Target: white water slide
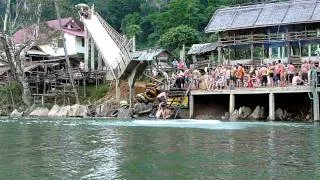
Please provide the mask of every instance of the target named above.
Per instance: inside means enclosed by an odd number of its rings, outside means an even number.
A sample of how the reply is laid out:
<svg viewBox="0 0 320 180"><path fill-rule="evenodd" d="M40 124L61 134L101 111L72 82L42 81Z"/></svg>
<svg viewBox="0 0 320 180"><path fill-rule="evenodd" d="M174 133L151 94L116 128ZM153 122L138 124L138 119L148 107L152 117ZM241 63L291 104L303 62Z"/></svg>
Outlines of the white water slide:
<svg viewBox="0 0 320 180"><path fill-rule="evenodd" d="M89 36L92 38L106 65L108 65L113 72L115 78L119 78L125 70L127 65L129 64L131 59L126 48L130 49L128 41L122 35L117 32L108 24L102 19L98 13L93 13L89 18L85 18L81 16L81 19L84 25L87 30Z"/></svg>

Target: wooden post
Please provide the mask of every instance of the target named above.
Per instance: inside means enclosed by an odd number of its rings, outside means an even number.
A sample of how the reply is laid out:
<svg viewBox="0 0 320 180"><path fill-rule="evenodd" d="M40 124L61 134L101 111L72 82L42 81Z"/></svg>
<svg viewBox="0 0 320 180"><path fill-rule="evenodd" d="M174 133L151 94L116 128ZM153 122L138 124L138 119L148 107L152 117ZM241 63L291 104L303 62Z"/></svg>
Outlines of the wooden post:
<svg viewBox="0 0 320 180"><path fill-rule="evenodd" d="M221 53L222 50L220 45L218 48L218 64L221 64L222 62L222 51Z"/></svg>
<svg viewBox="0 0 320 180"><path fill-rule="evenodd" d="M269 53L268 51L269 55L269 59L272 59L272 47L269 46Z"/></svg>
<svg viewBox="0 0 320 180"><path fill-rule="evenodd" d="M132 39L132 52L136 52L136 36L133 36Z"/></svg>
<svg viewBox="0 0 320 180"><path fill-rule="evenodd" d="M189 118L192 119L194 118L194 96L190 94L189 97Z"/></svg>
<svg viewBox="0 0 320 180"><path fill-rule="evenodd" d="M95 47L93 39L91 39L91 56L90 54L91 58L91 67L90 67L93 72L95 69L95 64L94 60L95 56Z"/></svg>
<svg viewBox="0 0 320 180"><path fill-rule="evenodd" d="M281 58L284 59L285 55L285 46L282 46L281 49ZM285 39L285 35L286 34L282 33L282 38L283 42Z"/></svg>
<svg viewBox="0 0 320 180"><path fill-rule="evenodd" d="M101 71L102 69L102 58L100 53L98 51L98 70Z"/></svg>
<svg viewBox="0 0 320 180"><path fill-rule="evenodd" d="M116 79L116 100L120 100L121 95L120 84L120 80L118 79Z"/></svg>
<svg viewBox="0 0 320 180"><path fill-rule="evenodd" d="M254 46L253 42L250 46L250 54L252 62L254 61Z"/></svg>
<svg viewBox="0 0 320 180"><path fill-rule="evenodd" d="M320 121L319 108L319 96L317 91L315 91L317 90L313 91L313 116L314 122L318 122Z"/></svg>
<svg viewBox="0 0 320 180"><path fill-rule="evenodd" d="M234 94L230 94L229 103L229 111L230 115L234 112L235 108L235 95Z"/></svg>
<svg viewBox="0 0 320 180"><path fill-rule="evenodd" d="M133 105L134 101L134 99L135 95L134 97L135 91L134 84L136 83L132 82L130 81L132 80L128 79L129 91L129 99L130 103L129 101L130 107L133 107L134 103Z"/></svg>
<svg viewBox="0 0 320 180"><path fill-rule="evenodd" d="M317 29L317 37L319 37L320 35L320 29ZM317 49L320 49L320 45L318 43L317 45Z"/></svg>
<svg viewBox="0 0 320 180"><path fill-rule="evenodd" d="M41 99L42 97L41 102L42 106L44 106L44 102L45 102L44 98L44 94L42 94Z"/></svg>
<svg viewBox="0 0 320 180"><path fill-rule="evenodd" d="M197 62L197 58L195 54L192 55L193 64L195 64Z"/></svg>
<svg viewBox="0 0 320 180"><path fill-rule="evenodd" d="M288 55L287 53L288 59L288 63L290 63L291 51L290 39L288 27L286 30L286 38L285 38L287 42L286 44L287 48L287 51Z"/></svg>
<svg viewBox="0 0 320 180"><path fill-rule="evenodd" d="M308 57L310 58L312 53L311 50L311 44L308 44Z"/></svg>
<svg viewBox="0 0 320 180"><path fill-rule="evenodd" d="M87 72L89 68L88 64L89 60L89 37L87 28L84 28L85 32L85 38L84 36L85 40L85 52L84 57L85 65L84 69L86 73Z"/></svg>
<svg viewBox="0 0 320 180"><path fill-rule="evenodd" d="M229 45L228 50L228 65L230 65L231 55L231 49Z"/></svg>
<svg viewBox="0 0 320 180"><path fill-rule="evenodd" d="M269 119L270 121L274 121L275 119L275 98L274 93L270 93L269 96Z"/></svg>
<svg viewBox="0 0 320 180"><path fill-rule="evenodd" d="M263 43L262 45L262 63L261 64L265 63L264 62L265 56L265 47Z"/></svg>

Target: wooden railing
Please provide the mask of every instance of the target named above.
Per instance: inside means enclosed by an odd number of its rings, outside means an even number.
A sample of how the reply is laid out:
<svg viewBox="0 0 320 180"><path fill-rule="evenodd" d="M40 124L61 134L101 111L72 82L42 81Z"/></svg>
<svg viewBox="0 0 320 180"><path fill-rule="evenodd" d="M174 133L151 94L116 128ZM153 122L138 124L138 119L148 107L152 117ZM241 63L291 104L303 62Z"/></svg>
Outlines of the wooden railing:
<svg viewBox="0 0 320 180"><path fill-rule="evenodd" d="M116 76L119 78L124 72L126 68L126 67L130 62L132 58L131 57L129 53L129 52L132 48L133 47L132 40L129 40L128 42L127 38L126 38L119 33L113 28L96 12L95 13L95 14L98 19L103 26L117 45L119 48L121 52L118 56L116 62L118 63L117 66L117 71Z"/></svg>
<svg viewBox="0 0 320 180"><path fill-rule="evenodd" d="M281 33L261 34L244 35L228 36L220 38L220 43L227 45L245 44L258 43L277 42L281 42L285 41L290 42L290 41L309 40L320 40L320 36L316 30L311 31L291 32L285 33Z"/></svg>

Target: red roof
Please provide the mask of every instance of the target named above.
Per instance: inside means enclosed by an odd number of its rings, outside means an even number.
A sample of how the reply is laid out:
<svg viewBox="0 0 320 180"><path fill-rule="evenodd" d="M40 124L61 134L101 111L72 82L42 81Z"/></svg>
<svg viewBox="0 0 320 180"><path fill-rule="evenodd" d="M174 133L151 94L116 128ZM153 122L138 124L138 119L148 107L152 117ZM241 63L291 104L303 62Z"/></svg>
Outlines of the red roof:
<svg viewBox="0 0 320 180"><path fill-rule="evenodd" d="M68 17L70 18L65 18L61 19L62 29L63 32L75 36L84 37L84 31L82 25L83 24L81 24L73 19L74 18ZM35 26L33 25L30 26L19 30L13 35L13 40L16 44L20 44L24 43L34 37L34 32ZM48 27L54 30L60 30L59 20L51 20L44 23L48 26ZM70 24L70 28L69 26Z"/></svg>

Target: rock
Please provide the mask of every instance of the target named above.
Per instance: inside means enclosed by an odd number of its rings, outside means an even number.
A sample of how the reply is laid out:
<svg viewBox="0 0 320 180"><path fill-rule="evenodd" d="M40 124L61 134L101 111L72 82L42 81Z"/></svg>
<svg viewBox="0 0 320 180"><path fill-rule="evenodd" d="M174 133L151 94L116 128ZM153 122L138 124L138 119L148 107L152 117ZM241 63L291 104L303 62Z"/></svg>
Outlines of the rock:
<svg viewBox="0 0 320 180"><path fill-rule="evenodd" d="M108 102L104 104L102 104L96 108L96 116L99 117L110 117L113 112L118 108L118 104L119 104L118 102L114 102L110 101L111 102Z"/></svg>
<svg viewBox="0 0 320 180"><path fill-rule="evenodd" d="M153 104L151 103L147 104L143 103L136 103L134 106L134 113L136 114L143 115L141 114L146 114L151 112L153 108Z"/></svg>
<svg viewBox="0 0 320 180"><path fill-rule="evenodd" d="M34 104L33 105L28 107L21 111L24 111L24 114L29 115L35 110L38 108L38 105Z"/></svg>
<svg viewBox="0 0 320 180"><path fill-rule="evenodd" d="M234 111L230 116L229 120L231 121L235 121L239 120L239 115L238 110L234 110Z"/></svg>
<svg viewBox="0 0 320 180"><path fill-rule="evenodd" d="M51 109L48 114L49 117L53 117L57 116L57 115L61 108L59 105L54 105Z"/></svg>
<svg viewBox="0 0 320 180"><path fill-rule="evenodd" d="M240 107L239 110L238 114L239 112L239 118L244 119L248 118L248 117L252 112L251 108L243 106L244 107Z"/></svg>
<svg viewBox="0 0 320 180"><path fill-rule="evenodd" d="M70 106L63 106L63 108L62 106L58 112L57 112L55 116L58 117L67 117L70 109Z"/></svg>
<svg viewBox="0 0 320 180"><path fill-rule="evenodd" d="M132 110L133 112L133 110L129 108L121 107L122 108L118 109L118 116L116 117L121 118L131 118L133 115Z"/></svg>
<svg viewBox="0 0 320 180"><path fill-rule="evenodd" d="M281 120L281 121L285 120L285 118L284 111L280 108L278 108L275 112L275 116L276 120Z"/></svg>
<svg viewBox="0 0 320 180"><path fill-rule="evenodd" d="M261 111L261 109L259 105L257 106L256 107L249 117L248 118L252 120L256 120L260 119Z"/></svg>
<svg viewBox="0 0 320 180"><path fill-rule="evenodd" d="M230 118L230 113L228 112L226 112L224 116L225 119L223 120L229 120Z"/></svg>
<svg viewBox="0 0 320 180"><path fill-rule="evenodd" d="M265 116L265 110L264 106L261 106L260 108L259 115L259 119L263 119Z"/></svg>
<svg viewBox="0 0 320 180"><path fill-rule="evenodd" d="M83 105L76 104L72 106L71 105L68 113L68 117L87 117L87 115L89 111L88 107Z"/></svg>
<svg viewBox="0 0 320 180"><path fill-rule="evenodd" d="M14 110L10 115L10 117L22 117L23 113L24 112L20 112L16 109L14 109Z"/></svg>
<svg viewBox="0 0 320 180"><path fill-rule="evenodd" d="M45 107L39 107L37 108L29 114L29 116L34 117L47 117L49 112L49 109Z"/></svg>

